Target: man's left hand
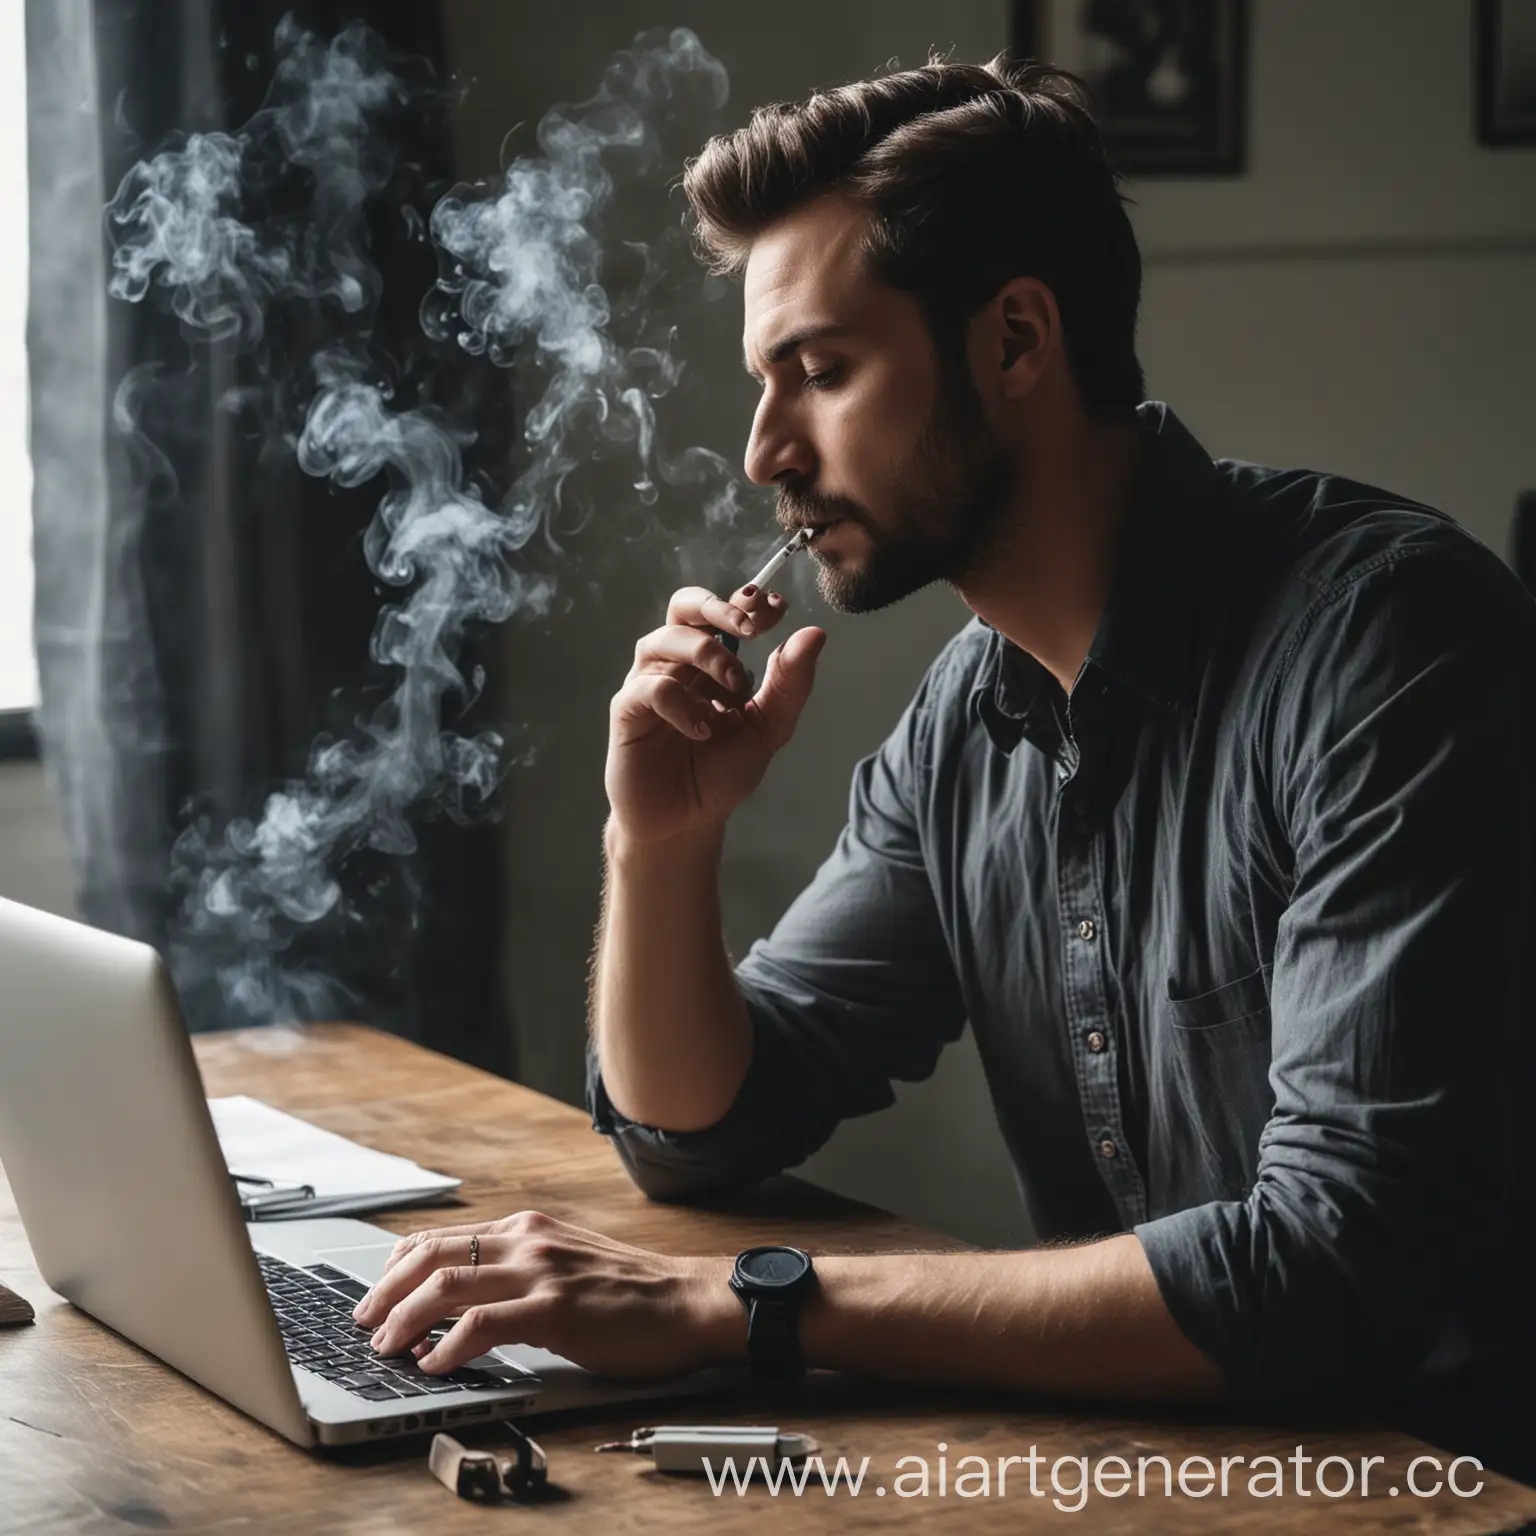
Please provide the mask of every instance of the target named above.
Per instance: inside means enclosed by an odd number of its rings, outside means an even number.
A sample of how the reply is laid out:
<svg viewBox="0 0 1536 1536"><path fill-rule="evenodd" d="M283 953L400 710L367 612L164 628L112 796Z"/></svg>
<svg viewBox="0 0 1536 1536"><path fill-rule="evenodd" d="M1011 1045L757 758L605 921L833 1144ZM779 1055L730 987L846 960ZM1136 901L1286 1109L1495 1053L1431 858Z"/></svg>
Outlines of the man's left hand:
<svg viewBox="0 0 1536 1536"><path fill-rule="evenodd" d="M746 1314L728 1287L731 1259L668 1256L629 1246L536 1212L521 1212L498 1221L412 1233L397 1244L381 1279L354 1309L357 1322L377 1328L371 1344L382 1356L417 1351L424 1371L447 1372L498 1345L525 1344L545 1348L599 1374L636 1379L673 1376L745 1358ZM422 1343L440 1320L458 1318L434 1348ZM478 1236L479 1263L471 1268L471 1236Z"/></svg>

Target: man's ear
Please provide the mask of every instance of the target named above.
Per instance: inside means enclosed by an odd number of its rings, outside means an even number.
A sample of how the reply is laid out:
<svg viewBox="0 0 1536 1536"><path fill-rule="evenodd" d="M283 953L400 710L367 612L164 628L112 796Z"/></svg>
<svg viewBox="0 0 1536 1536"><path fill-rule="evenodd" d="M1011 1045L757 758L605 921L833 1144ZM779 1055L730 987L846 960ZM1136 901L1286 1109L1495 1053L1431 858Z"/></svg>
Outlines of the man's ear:
<svg viewBox="0 0 1536 1536"><path fill-rule="evenodd" d="M1054 295L1045 284L1034 278L1022 277L1011 280L996 294L986 310L988 335L987 355L996 372L994 383L1003 399L1017 399L1031 393L1060 343L1060 321Z"/></svg>

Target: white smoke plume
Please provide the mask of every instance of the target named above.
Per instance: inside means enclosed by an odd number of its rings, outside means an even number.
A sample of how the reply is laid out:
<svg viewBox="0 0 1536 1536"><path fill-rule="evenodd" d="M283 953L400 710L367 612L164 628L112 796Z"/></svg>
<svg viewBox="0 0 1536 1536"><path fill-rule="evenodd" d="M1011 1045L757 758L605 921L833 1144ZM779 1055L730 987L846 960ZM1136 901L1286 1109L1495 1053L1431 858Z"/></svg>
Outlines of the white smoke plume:
<svg viewBox="0 0 1536 1536"><path fill-rule="evenodd" d="M405 85L389 67L378 36L357 22L326 43L287 19L280 23L276 38L279 60L265 106L237 133L188 134L135 166L124 177L106 212L115 247L109 291L114 297L137 303L156 285L165 290L190 339L255 344L262 339L267 307L275 297L299 295L334 300L345 312L356 313L377 293L378 274L358 245L358 223L367 198L382 185L394 164L385 139L373 131L377 115L404 98ZM252 225L241 214L255 182L286 167L301 167L313 177L313 193L302 217Z"/></svg>
<svg viewBox="0 0 1536 1536"><path fill-rule="evenodd" d="M445 697L477 694L483 678L464 679L454 659L467 626L547 611L552 585L546 576L520 571L507 561L512 545L506 520L464 486L460 439L421 411L390 411L379 385L365 381L357 361L339 350L315 360L321 384L298 442L298 462L306 472L354 488L385 474L391 483L364 537L367 565L382 582L411 590L405 601L382 610L371 643L374 660L399 671L395 693L355 739L317 743L306 778L269 795L259 820L233 822L222 843L209 844L201 827L189 830L179 849L194 871L186 914L189 946L212 945L225 956L220 981L228 1003L242 1020L300 1016L304 1010L335 1008L337 988L325 974L278 962L295 929L322 921L344 901L339 869L360 848L403 857L418 847L408 812L426 799L461 820L492 795L502 775L503 738L490 730L468 738L442 726Z"/></svg>
<svg viewBox="0 0 1536 1536"><path fill-rule="evenodd" d="M671 458L659 449L653 402L675 387L681 369L667 335L649 341L655 318L650 300L670 260L681 254L674 229L643 244L629 242L628 256L643 263L641 277L620 305L604 282L604 267L614 257L602 223L615 198L617 175L638 177L664 169L666 129L711 118L727 102L729 83L724 68L686 27L663 33L645 34L610 62L598 92L581 104L552 108L537 126L538 154L515 158L496 189L455 188L431 212L431 234L444 259L436 291L422 305L422 322L429 335L455 338L465 350L505 366L529 351L547 378L542 395L523 417L528 459L502 507L521 544L541 526L553 544L552 522L564 508L567 480L585 457L617 451L633 453L637 471L632 490L643 504L657 500L656 479L705 487L705 518L711 526L734 519L739 506L736 478L719 454L693 447ZM566 529L583 525L585 514L563 520Z"/></svg>
<svg viewBox="0 0 1536 1536"><path fill-rule="evenodd" d="M441 278L421 309L426 332L502 366L526 362L546 383L522 421L527 457L500 505L492 508L465 482L461 451L474 435L417 410L393 410L365 359L366 317L378 294L378 276L359 237L362 212L393 164L375 121L404 91L375 35L355 25L326 45L286 23L278 38L284 55L267 105L240 133L186 137L129 172L108 211L116 243L112 293L131 302L163 289L188 338L258 347L271 303L299 295L358 317L353 333L314 359L317 388L294 446L302 469L351 488L385 475L389 485L363 543L370 570L406 596L379 615L372 655L399 675L393 696L351 740L316 743L305 778L270 794L259 817L218 830L200 822L187 829L175 848L176 876L186 897L173 962L179 973L214 967L231 1024L317 1016L335 1009L338 989L325 969L290 958L296 936L321 920L347 916L341 869L359 849L404 856L417 847L410 811L426 800L464 818L491 795L503 772L503 740L489 732L468 739L443 726L445 703L479 692L455 662L466 626L549 612L554 583L517 556L541 527L551 547L573 470L588 460L633 457L632 498L647 504L658 498L655 480L700 487L710 525L735 516L737 482L719 455L698 446L669 455L659 442L653 402L675 387L681 369L651 300L678 244L676 230L627 247L641 278L615 299L605 284L605 232L618 178L665 171L664 131L690 114L696 128L726 100L726 73L688 30L644 37L610 64L598 93L582 105L551 110L537 130L539 153L514 160L498 189L457 188L433 209L429 233L440 249ZM315 178L307 219L264 223L246 214L251 175L272 173L261 147L276 139L286 160ZM565 534L592 513L587 506L558 523Z"/></svg>

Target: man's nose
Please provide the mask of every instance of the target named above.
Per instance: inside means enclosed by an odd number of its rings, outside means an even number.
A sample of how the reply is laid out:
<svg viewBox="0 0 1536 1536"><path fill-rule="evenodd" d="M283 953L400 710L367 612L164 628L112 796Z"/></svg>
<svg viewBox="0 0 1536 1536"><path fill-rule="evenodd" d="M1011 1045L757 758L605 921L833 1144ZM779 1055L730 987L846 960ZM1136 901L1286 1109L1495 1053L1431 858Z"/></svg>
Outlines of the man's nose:
<svg viewBox="0 0 1536 1536"><path fill-rule="evenodd" d="M775 410L771 401L765 395L755 416L744 459L745 474L757 485L770 486L788 479L809 481L814 478L815 458L810 443L795 427L791 415Z"/></svg>

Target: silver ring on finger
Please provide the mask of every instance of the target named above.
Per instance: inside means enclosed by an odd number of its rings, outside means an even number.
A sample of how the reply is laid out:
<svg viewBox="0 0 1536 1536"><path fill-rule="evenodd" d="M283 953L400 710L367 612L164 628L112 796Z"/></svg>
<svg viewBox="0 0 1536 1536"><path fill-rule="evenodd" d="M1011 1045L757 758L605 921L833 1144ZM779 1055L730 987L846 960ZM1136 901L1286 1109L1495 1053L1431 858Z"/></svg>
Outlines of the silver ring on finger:
<svg viewBox="0 0 1536 1536"><path fill-rule="evenodd" d="M470 1247L469 1252L469 1262L471 1269L476 1269L480 1261L480 1244L478 1235L472 1235L469 1240Z"/></svg>

